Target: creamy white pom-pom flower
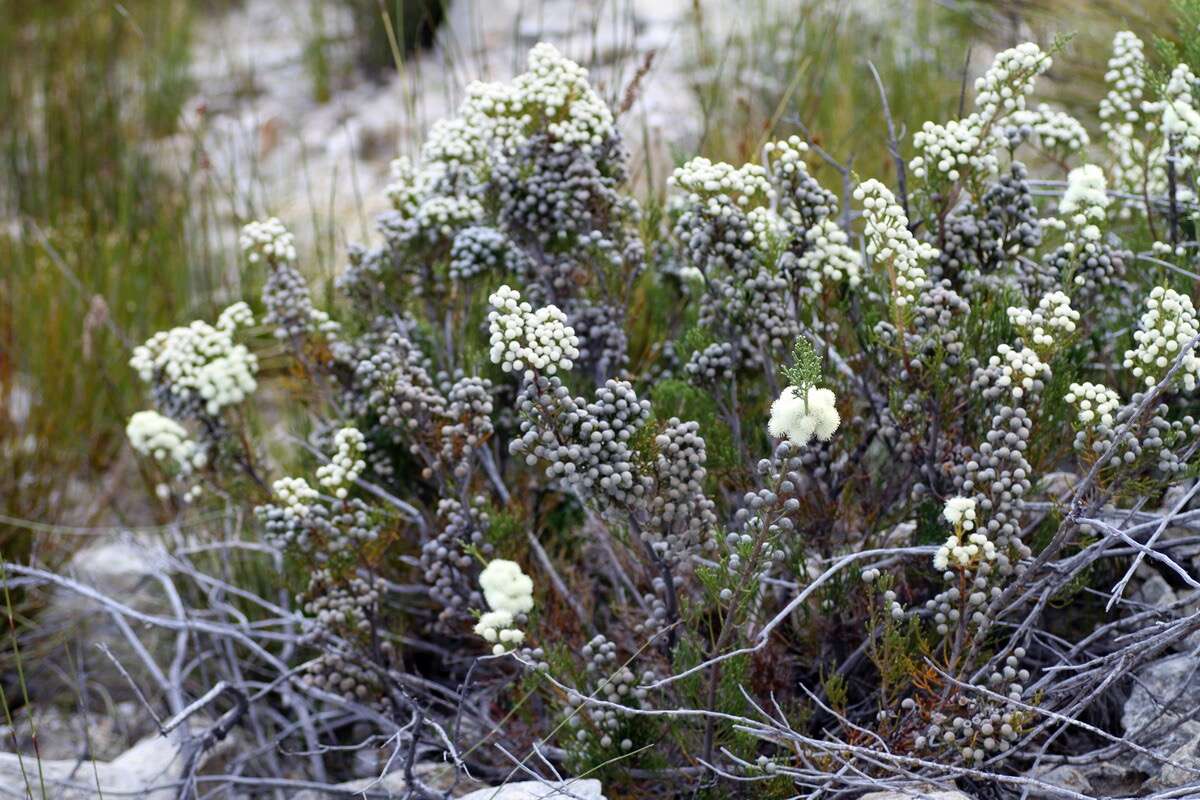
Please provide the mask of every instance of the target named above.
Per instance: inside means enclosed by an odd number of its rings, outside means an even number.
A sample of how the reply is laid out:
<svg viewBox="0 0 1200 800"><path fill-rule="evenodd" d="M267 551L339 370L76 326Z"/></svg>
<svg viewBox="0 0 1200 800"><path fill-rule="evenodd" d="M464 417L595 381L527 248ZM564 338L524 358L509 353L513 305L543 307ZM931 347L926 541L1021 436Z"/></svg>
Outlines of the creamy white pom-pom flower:
<svg viewBox="0 0 1200 800"><path fill-rule="evenodd" d="M773 404L767 429L771 435L780 438L786 438L796 445L803 446L815 437L821 441L828 441L840 426L840 416L836 408L836 397L830 389L812 387L808 389L806 398L796 386L788 386Z"/></svg>
<svg viewBox="0 0 1200 800"><path fill-rule="evenodd" d="M485 598L492 610L482 614L474 629L475 633L494 645L493 652L497 656L515 648L525 640L525 633L514 625L516 616L531 611L533 607L533 584L531 579L523 573L519 565L513 561L502 559L495 559L488 563L480 575L479 582Z"/></svg>
<svg viewBox="0 0 1200 800"><path fill-rule="evenodd" d="M529 612L533 607L533 583L516 562L503 559L495 559L490 561L480 575L479 582L487 602L493 610L507 612L513 615Z"/></svg>
<svg viewBox="0 0 1200 800"><path fill-rule="evenodd" d="M944 505L943 516L950 524L968 531L975 527L976 515L976 501L972 498L957 496L948 499Z"/></svg>
<svg viewBox="0 0 1200 800"><path fill-rule="evenodd" d="M182 474L189 474L193 469L203 467L206 462L206 457L202 449L188 437L187 432L179 423L152 410L136 412L127 423L126 433L132 447L140 454L151 456L159 462L171 459Z"/></svg>

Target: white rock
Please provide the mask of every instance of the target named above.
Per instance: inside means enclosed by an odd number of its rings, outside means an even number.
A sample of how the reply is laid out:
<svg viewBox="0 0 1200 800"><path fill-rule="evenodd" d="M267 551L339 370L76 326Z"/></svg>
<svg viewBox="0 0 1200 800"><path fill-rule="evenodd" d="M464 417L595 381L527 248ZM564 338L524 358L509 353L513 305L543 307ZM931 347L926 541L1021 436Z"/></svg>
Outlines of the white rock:
<svg viewBox="0 0 1200 800"><path fill-rule="evenodd" d="M67 570L70 576L111 596L120 598L124 602L129 603L128 594L136 590L146 577L165 570L165 563L161 553L128 535L101 540L94 545L81 549L72 559Z"/></svg>
<svg viewBox="0 0 1200 800"><path fill-rule="evenodd" d="M1148 606L1164 607L1173 604L1177 599L1176 594L1164 578L1154 570L1147 570L1142 585L1132 594L1132 599ZM1140 569L1138 575L1144 575Z"/></svg>
<svg viewBox="0 0 1200 800"><path fill-rule="evenodd" d="M1085 771L1075 766L1063 764L1040 770L1033 776L1039 780L1045 783L1087 796L1093 796L1093 788L1090 779ZM1031 797L1051 797L1050 792L1031 787Z"/></svg>
<svg viewBox="0 0 1200 800"><path fill-rule="evenodd" d="M173 784L182 777L185 761L176 738L156 735L143 740L111 762L96 762L75 760L41 760L39 780L39 763L32 756L0 752L0 787L25 791L27 779L34 798L42 796L40 779L45 781L45 795L60 800L97 800L101 797L136 797L142 800L173 800L177 795L177 788Z"/></svg>
<svg viewBox="0 0 1200 800"><path fill-rule="evenodd" d="M381 777L369 777L338 784L334 788L336 792L305 790L291 796L289 800L330 800L347 797L347 793L370 791L373 798L377 795L398 800L409 797L410 793L402 770L398 770ZM456 782L454 766L435 762L418 762L414 767L414 775L422 784L436 792L450 791L452 796L459 796L480 786L480 782L461 776Z"/></svg>
<svg viewBox="0 0 1200 800"><path fill-rule="evenodd" d="M600 782L593 779L582 779L557 782L546 782L530 781L511 783L502 786L480 789L464 796L461 800L543 800L543 798L559 798L575 800L605 800Z"/></svg>
<svg viewBox="0 0 1200 800"><path fill-rule="evenodd" d="M906 791L883 791L870 793L862 796L859 800L973 800L969 796L956 790L938 790L932 787L927 787L923 789L918 788Z"/></svg>

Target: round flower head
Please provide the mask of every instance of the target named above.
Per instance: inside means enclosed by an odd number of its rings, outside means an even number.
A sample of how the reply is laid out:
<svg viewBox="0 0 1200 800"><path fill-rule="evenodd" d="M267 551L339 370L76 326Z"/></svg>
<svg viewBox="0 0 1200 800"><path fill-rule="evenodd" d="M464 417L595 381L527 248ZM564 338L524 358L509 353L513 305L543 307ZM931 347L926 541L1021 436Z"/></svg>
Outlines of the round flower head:
<svg viewBox="0 0 1200 800"><path fill-rule="evenodd" d="M151 455L158 461L172 460L181 473L186 474L197 468L203 467L206 462L206 457L202 449L188 437L186 429L176 421L151 410L137 412L130 418L126 430L127 435L134 450L144 455Z"/></svg>
<svg viewBox="0 0 1200 800"><path fill-rule="evenodd" d="M789 439L793 443L800 446L807 444L814 436L821 441L828 441L840 425L840 416L836 408L836 396L828 389L812 387L808 389L807 398L802 395L796 386L788 386L772 406L768 429L772 436Z"/></svg>
<svg viewBox="0 0 1200 800"><path fill-rule="evenodd" d="M479 582L489 606L495 611L503 611L513 615L529 612L533 607L533 584L531 579L522 572L518 564L510 560L496 559L488 563L480 576Z"/></svg>
<svg viewBox="0 0 1200 800"><path fill-rule="evenodd" d="M976 516L976 504L975 499L958 496L947 499L943 511L943 517L952 525L957 526L961 524L964 530L970 530L974 527Z"/></svg>

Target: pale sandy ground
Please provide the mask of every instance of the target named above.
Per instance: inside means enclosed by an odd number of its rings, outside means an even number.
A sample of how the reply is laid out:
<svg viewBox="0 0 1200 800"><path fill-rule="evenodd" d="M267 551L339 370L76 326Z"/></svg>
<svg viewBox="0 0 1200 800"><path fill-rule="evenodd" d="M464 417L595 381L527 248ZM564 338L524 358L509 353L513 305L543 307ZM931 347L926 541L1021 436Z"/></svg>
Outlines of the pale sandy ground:
<svg viewBox="0 0 1200 800"><path fill-rule="evenodd" d="M637 165L643 141L653 141L657 160L694 137L700 112L688 87L687 62L691 49L690 0L454 0L435 47L421 52L381 82L368 79L352 66L350 21L331 2L326 9L325 32L334 42L329 51L337 73L330 101L318 103L304 61L304 47L315 27L308 4L274 0L248 0L231 11L203 22L193 49L199 92L186 109L184 132L168 145L164 155L182 165L198 143L224 230L208 230L228 245L236 234L237 220L274 213L295 228L303 251L314 252L318 237L332 238L339 246L363 238L375 213L382 209L389 162L398 154L415 154L430 123L454 111L469 80L506 80L522 68L526 50L539 41L549 41L591 70L593 81L608 98L619 99L648 52L657 54L634 107L621 119Z"/></svg>

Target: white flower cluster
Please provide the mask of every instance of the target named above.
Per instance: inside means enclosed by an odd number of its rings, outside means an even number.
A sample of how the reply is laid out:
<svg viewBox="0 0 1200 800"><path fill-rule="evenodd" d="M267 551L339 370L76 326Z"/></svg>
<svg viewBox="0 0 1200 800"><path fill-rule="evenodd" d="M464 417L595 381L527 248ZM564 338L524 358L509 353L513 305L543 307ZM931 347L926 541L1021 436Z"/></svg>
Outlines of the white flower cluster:
<svg viewBox="0 0 1200 800"><path fill-rule="evenodd" d="M285 477L277 480L273 483L273 490L281 501L284 514L287 518L303 517L309 514L312 502L318 499L319 493L314 489L302 478Z"/></svg>
<svg viewBox="0 0 1200 800"><path fill-rule="evenodd" d="M768 142L763 147L763 162L768 165L769 172L785 177L790 177L797 173L808 174L808 169L803 159L809 148L808 144L798 136L792 135L788 139Z"/></svg>
<svg viewBox="0 0 1200 800"><path fill-rule="evenodd" d="M472 197L460 197L440 195L433 195L425 198L416 208L413 217L416 229L424 233L427 238L434 240L452 237L456 230L482 220L485 213L481 204Z"/></svg>
<svg viewBox="0 0 1200 800"><path fill-rule="evenodd" d="M676 169L668 179L668 186L686 194L687 202L695 206L705 200L709 213L720 214L723 203L732 202L744 207L754 204L769 203L775 195L767 170L759 164L745 164L739 167L723 162L713 162L703 157L695 157Z"/></svg>
<svg viewBox="0 0 1200 800"><path fill-rule="evenodd" d="M976 115L960 120L952 120L945 123L924 122L921 129L913 134L913 145L920 154L911 161L910 168L915 176L922 179L941 177L952 183L957 182L965 172L971 174L991 175L998 171L998 161L993 152L994 146L984 146L984 134ZM935 173L930 175L931 168Z"/></svg>
<svg viewBox="0 0 1200 800"><path fill-rule="evenodd" d="M1026 42L997 54L987 73L975 82L976 97L975 102L976 111L988 124L1024 108L1025 97L1032 92L1037 77L1049 69L1052 63L1051 57L1032 42Z"/></svg>
<svg viewBox="0 0 1200 800"><path fill-rule="evenodd" d="M239 239L239 244L249 263L256 264L263 260L269 263L290 263L295 261L297 257L293 234L275 216L264 220L250 222L243 227Z"/></svg>
<svg viewBox="0 0 1200 800"><path fill-rule="evenodd" d="M558 370L570 371L579 355L578 340L573 329L566 324L566 315L553 304L534 310L529 303L521 301L519 293L504 284L488 299L493 309L488 316L490 339L490 359L506 372L517 371L532 375L535 369L553 376Z"/></svg>
<svg viewBox="0 0 1200 800"><path fill-rule="evenodd" d="M1078 153L1089 145L1090 139L1085 128L1077 119L1063 111L1054 109L1045 104L1039 104L1036 109L1028 109L1015 112L1012 117L1013 123L1019 126L1028 126L1032 131L1037 146L1046 151L1066 155Z"/></svg>
<svg viewBox="0 0 1200 800"><path fill-rule="evenodd" d="M1040 380L1044 382L1050 379L1050 368L1042 362L1034 350L1028 347L1017 350L1006 344L1001 344L998 348L997 353L989 358L989 367L998 368L1000 373L996 380L996 386L1010 389L1013 399L1018 400L1024 397L1025 393L1033 389L1036 381Z"/></svg>
<svg viewBox="0 0 1200 800"><path fill-rule="evenodd" d="M930 180L944 179L953 183L967 176L990 176L998 171L998 159L995 152L1001 143L997 122L1024 109L1025 97L1032 91L1036 77L1049 68L1052 59L1035 44L1027 42L998 54L986 74L976 81L975 111L964 119L939 124L927 121L913 137L913 143L919 154L909 165L915 177Z"/></svg>
<svg viewBox="0 0 1200 800"><path fill-rule="evenodd" d="M1107 181L1102 169L1094 164L1086 164L1070 171L1068 175L1068 184L1059 205L1059 212L1067 218L1077 228L1103 222L1110 199L1107 193Z"/></svg>
<svg viewBox="0 0 1200 800"><path fill-rule="evenodd" d="M205 452L189 438L186 429L177 422L150 409L133 414L127 424L126 434L134 450L142 455L151 456L158 461L172 460L181 474L189 474L194 469L202 468L206 462Z"/></svg>
<svg viewBox="0 0 1200 800"><path fill-rule="evenodd" d="M1143 41L1131 31L1120 31L1115 34L1112 47L1112 54L1108 62L1105 80L1109 87L1108 93L1101 101L1098 113L1101 120L1101 129L1108 136L1114 155L1124 149L1123 144L1133 137L1133 130L1138 121L1145 90L1146 65Z"/></svg>
<svg viewBox="0 0 1200 800"><path fill-rule="evenodd" d="M514 627L514 616L508 611L489 611L482 614L474 628L474 632L493 645L493 654L500 655L523 642L525 637L524 631Z"/></svg>
<svg viewBox="0 0 1200 800"><path fill-rule="evenodd" d="M786 220L768 207L758 207L750 210L745 217L750 228L743 236L746 243L752 244L761 251L769 251L774 247L785 243L790 240L791 231Z"/></svg>
<svg viewBox="0 0 1200 800"><path fill-rule="evenodd" d="M1196 86L1196 77L1186 63L1180 63L1174 68L1164 88L1162 108L1162 130L1165 135L1172 138L1180 153L1189 159L1200 151L1200 112L1195 108L1193 90Z"/></svg>
<svg viewBox="0 0 1200 800"><path fill-rule="evenodd" d="M1125 192L1142 193L1145 174L1146 146L1138 134L1152 123L1145 117L1150 109L1144 109L1145 83L1147 67L1142 40L1131 31L1120 31L1115 34L1105 79L1109 87L1108 93L1100 102L1098 113L1112 164L1113 187Z"/></svg>
<svg viewBox="0 0 1200 800"><path fill-rule="evenodd" d="M926 281L926 272L921 264L937 257L938 250L926 242L918 241L908 229L908 220L889 189L877 179L869 179L855 188L854 197L863 205L866 224L867 253L888 268L894 302L901 307L911 304Z"/></svg>
<svg viewBox="0 0 1200 800"><path fill-rule="evenodd" d="M975 527L976 519L976 501L972 498L958 496L947 499L942 513L945 520L957 529L969 531Z"/></svg>
<svg viewBox="0 0 1200 800"><path fill-rule="evenodd" d="M360 457L367 450L365 438L360 431L352 427L341 428L335 435L334 442L336 450L329 463L318 468L316 474L321 485L332 490L338 499L345 499L348 493L347 486L353 483L366 467L365 461Z"/></svg>
<svg viewBox="0 0 1200 800"><path fill-rule="evenodd" d="M161 381L172 395L183 400L199 399L208 414L215 415L223 408L240 402L256 388L257 358L243 345L233 343L233 335L237 328L254 323L248 305L240 301L222 312L215 327L201 321L194 321L190 325L157 333L143 345L136 347L129 363L144 382Z"/></svg>
<svg viewBox="0 0 1200 800"><path fill-rule="evenodd" d="M1191 298L1159 285L1152 290L1146 301L1147 311L1141 316L1140 329L1134 332L1135 347L1124 354L1124 366L1128 369L1148 387L1156 385L1168 371L1182 350L1198 333L1197 319ZM1186 391L1194 391L1200 371L1200 359L1194 347L1185 357L1178 379Z"/></svg>
<svg viewBox="0 0 1200 800"><path fill-rule="evenodd" d="M1112 427L1114 420L1114 412L1120 407L1120 398L1117 392L1101 384L1086 382L1082 383L1072 383L1063 399L1077 408L1077 420L1081 425L1090 426L1097 423L1106 427Z"/></svg>
<svg viewBox="0 0 1200 800"><path fill-rule="evenodd" d="M978 531L968 535L964 542L957 533L951 534L934 555L933 563L935 568L943 571L952 566L959 568L966 568L978 559L994 561L997 555L994 543L983 533Z"/></svg>
<svg viewBox="0 0 1200 800"><path fill-rule="evenodd" d="M768 427L769 434L778 438L786 438L798 446L804 446L815 437L821 441L829 441L840 425L840 416L836 408L836 396L829 389L810 387L805 397L796 386L788 386L772 405Z"/></svg>
<svg viewBox="0 0 1200 800"><path fill-rule="evenodd" d="M980 558L990 561L997 559L995 546L984 533L976 530L976 503L974 499L959 496L950 498L946 501L943 511L943 517L954 527L954 531L934 555L933 564L936 569L944 571L952 565L957 568L966 568ZM967 534L965 541L962 534Z"/></svg>
<svg viewBox="0 0 1200 800"><path fill-rule="evenodd" d="M242 301L234 303L222 311L218 318L216 325L218 330L233 334L239 326L243 328L254 325L254 317L248 305Z"/></svg>
<svg viewBox="0 0 1200 800"><path fill-rule="evenodd" d="M525 637L525 633L513 625L518 615L527 613L533 609L533 584L531 579L523 573L519 565L513 561L502 559L493 559L480 574L479 583L491 611L482 614L474 629L476 633L494 645L493 653L499 655L522 643Z"/></svg>
<svg viewBox="0 0 1200 800"><path fill-rule="evenodd" d="M615 132L615 122L610 108L591 87L586 69L566 58L553 46L547 43L539 43L532 48L528 57L527 70L513 81L509 106L512 112L526 115L539 114L553 121L547 129L560 150L598 147Z"/></svg>
<svg viewBox="0 0 1200 800"><path fill-rule="evenodd" d="M407 219L415 216L423 198L431 191L434 178L442 171L443 165L439 162L430 162L434 165L424 169L417 169L408 157L402 156L393 160L390 164L390 180L383 191L394 209Z"/></svg>
<svg viewBox="0 0 1200 800"><path fill-rule="evenodd" d="M1023 307L1008 307L1007 314L1009 321L1030 344L1036 350L1046 354L1056 346L1056 336L1068 336L1074 332L1080 317L1079 312L1071 308L1069 297L1061 291L1054 291L1043 296L1034 310Z"/></svg>
<svg viewBox="0 0 1200 800"><path fill-rule="evenodd" d="M506 611L514 615L527 613L533 609L533 583L531 578L524 574L517 563L510 560L496 559L490 561L480 575L479 583L488 604L494 611Z"/></svg>
<svg viewBox="0 0 1200 800"><path fill-rule="evenodd" d="M1067 187L1059 203L1059 211L1063 219L1046 218L1046 225L1067 232L1061 249L1080 263L1102 254L1102 236L1101 225L1105 222L1107 209L1111 202L1107 189L1107 180L1101 168L1094 164L1087 164L1069 171ZM1083 286L1088 282L1084 271L1080 271L1073 278L1074 285Z"/></svg>
<svg viewBox="0 0 1200 800"><path fill-rule="evenodd" d="M526 71L509 83L474 82L467 87L467 96L456 117L439 121L432 129L423 150L423 160L426 164L471 165L488 155L495 145L507 149L520 145L534 125L544 123L556 151L578 150L587 153L615 134L615 123L611 110L589 84L587 70L565 57L552 45L540 42L530 50Z"/></svg>
<svg viewBox="0 0 1200 800"><path fill-rule="evenodd" d="M799 266L809 276L810 284L815 291L820 291L823 279L834 285L847 281L850 287L857 287L861 281L861 255L858 250L850 246L848 235L832 219L822 219L813 224L804 234L809 247L799 260Z"/></svg>

